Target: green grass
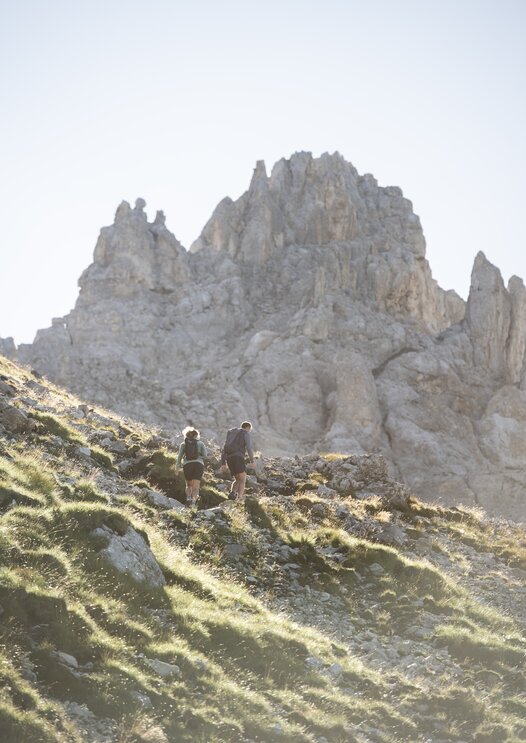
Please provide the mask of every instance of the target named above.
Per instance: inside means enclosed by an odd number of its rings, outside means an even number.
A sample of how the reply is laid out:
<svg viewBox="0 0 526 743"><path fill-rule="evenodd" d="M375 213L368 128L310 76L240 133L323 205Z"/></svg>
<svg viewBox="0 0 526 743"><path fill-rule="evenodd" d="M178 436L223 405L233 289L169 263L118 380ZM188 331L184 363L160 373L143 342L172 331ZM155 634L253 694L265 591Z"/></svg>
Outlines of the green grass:
<svg viewBox="0 0 526 743"><path fill-rule="evenodd" d="M512 642L504 640L496 633L470 623L470 627L460 627L453 624L444 625L438 628L436 638L439 645L446 646L451 654L461 660L469 659L484 663L487 668L516 667L522 666L526 659L526 642L524 641L518 646ZM521 639L517 638L519 644Z"/></svg>
<svg viewBox="0 0 526 743"><path fill-rule="evenodd" d="M519 625L505 612L485 604L441 565L374 541L375 530L396 517L383 499L325 501L315 492L328 476L314 469L286 499L248 497L244 505L232 505L223 519L208 519L194 512L165 511L151 506L141 489L150 488L181 497L185 482L174 473L175 453L159 446L148 429L99 410L116 434L142 448L127 482L116 473L112 457L89 443L91 434L78 430L66 411L80 401L43 381L46 404L54 404L55 413L34 412L40 427L20 445L0 440L0 740L72 743L83 739L58 702L68 700L87 705L97 716L114 718L121 743L137 743L158 725L169 741L227 743L246 740L314 743L321 735L332 743L356 742L367 727L379 730L374 743L397 743L435 737L509 743L524 737L524 700L518 689L523 680L524 644ZM287 560L297 565L297 584L328 593L340 601L342 626L350 620L388 643L396 632L403 639L425 610L437 619L431 643L448 651L466 676L464 685L437 678L431 686L406 674L404 664L389 673L356 656L322 618L316 625L293 613L283 563ZM397 515L411 536L433 528L449 541L439 554L457 568L455 544L495 555L511 567L524 566L524 534L512 527L498 528L474 512L430 505L411 499ZM109 566L99 551L103 544L91 532L104 524L119 536L132 526L146 539L167 581L164 588L151 589ZM226 497L209 468L201 492L204 508L222 502ZM22 391L31 374L0 358L0 368ZM177 665L181 674L162 679L149 665L150 658ZM97 470L71 458L75 447L89 444ZM357 524L357 535L347 532L335 510L342 501ZM57 650L74 655L82 666L77 674L60 662ZM367 459L363 477L382 477L381 466ZM289 558L276 559L273 547L292 549ZM144 711L136 695L148 695L152 708ZM242 545L242 555L231 557L226 545ZM334 679L327 669L338 663L341 675ZM343 456L327 453L325 462L338 462ZM319 659L319 669L305 663L311 657ZM376 563L384 572L370 572Z"/></svg>
<svg viewBox="0 0 526 743"><path fill-rule="evenodd" d="M85 441L72 426L68 425L65 420L55 415L38 411L34 411L31 416L39 423L41 431L43 435L50 435L57 436L63 440L66 444L73 444L84 445Z"/></svg>

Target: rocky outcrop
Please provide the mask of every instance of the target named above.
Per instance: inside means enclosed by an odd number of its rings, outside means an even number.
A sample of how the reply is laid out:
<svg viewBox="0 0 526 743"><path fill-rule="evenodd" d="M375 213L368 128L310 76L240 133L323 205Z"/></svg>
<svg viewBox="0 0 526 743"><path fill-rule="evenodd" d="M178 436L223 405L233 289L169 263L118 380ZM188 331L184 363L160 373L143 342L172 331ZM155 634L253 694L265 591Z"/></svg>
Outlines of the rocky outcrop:
<svg viewBox="0 0 526 743"><path fill-rule="evenodd" d="M0 337L0 355L13 359L16 358L16 348L13 337L9 337L4 339Z"/></svg>
<svg viewBox="0 0 526 743"><path fill-rule="evenodd" d="M90 400L173 431L192 421L208 436L221 437L224 429L244 418L253 419L258 447L267 455L320 451L379 452L390 462L392 472L425 498L470 503L520 519L524 511L526 422L521 412L526 403L526 291L521 280L514 276L506 289L498 270L480 253L475 260L468 303L437 286L425 257L425 242L419 219L398 187L380 188L371 174L362 176L338 154L314 158L306 152L278 162L268 177L264 164L258 162L248 191L237 200L223 199L188 253L167 229L161 212L152 223L147 221L143 200L119 206L114 224L101 230L92 265L81 275L78 301L71 313L37 334L34 344L19 347L18 358Z"/></svg>

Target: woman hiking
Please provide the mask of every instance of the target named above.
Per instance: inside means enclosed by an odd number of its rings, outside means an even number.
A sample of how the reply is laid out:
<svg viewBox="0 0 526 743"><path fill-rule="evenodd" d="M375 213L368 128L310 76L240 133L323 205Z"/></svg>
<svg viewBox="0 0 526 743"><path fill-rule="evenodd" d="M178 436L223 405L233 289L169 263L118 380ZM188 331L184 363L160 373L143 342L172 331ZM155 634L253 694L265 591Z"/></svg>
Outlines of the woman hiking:
<svg viewBox="0 0 526 743"><path fill-rule="evenodd" d="M180 445L176 464L176 472L178 472L182 462L186 486L185 490L187 507L191 507L196 504L199 496L199 489L204 470L204 459L207 455L206 448L200 439L200 434L198 430L193 427L188 427L183 430L184 440Z"/></svg>

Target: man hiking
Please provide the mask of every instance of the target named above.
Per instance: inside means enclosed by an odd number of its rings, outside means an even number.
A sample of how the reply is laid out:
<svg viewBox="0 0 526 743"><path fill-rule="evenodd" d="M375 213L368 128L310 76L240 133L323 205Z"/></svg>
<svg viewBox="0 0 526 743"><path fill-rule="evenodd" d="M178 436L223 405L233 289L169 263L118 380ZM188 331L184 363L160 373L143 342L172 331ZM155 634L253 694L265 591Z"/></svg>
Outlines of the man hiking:
<svg viewBox="0 0 526 743"><path fill-rule="evenodd" d="M254 455L251 437L252 424L246 420L237 428L228 429L224 446L222 450L221 463L221 467L227 464L233 479L229 498L233 500L241 500L244 494L246 478L245 453L247 451L250 463L254 462Z"/></svg>

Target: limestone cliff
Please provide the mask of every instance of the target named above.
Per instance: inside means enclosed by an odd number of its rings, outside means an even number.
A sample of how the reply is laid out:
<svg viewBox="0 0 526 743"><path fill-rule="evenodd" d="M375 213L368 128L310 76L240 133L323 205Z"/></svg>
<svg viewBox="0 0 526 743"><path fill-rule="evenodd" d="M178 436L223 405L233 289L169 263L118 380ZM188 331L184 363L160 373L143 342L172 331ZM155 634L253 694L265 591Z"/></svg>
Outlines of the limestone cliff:
<svg viewBox="0 0 526 743"><path fill-rule="evenodd" d="M380 188L371 174L362 176L338 154L314 158L307 152L278 162L268 177L263 162L257 165L249 189L237 201L223 200L188 253L166 228L162 212L149 224L140 199L133 209L125 202L118 208L114 225L102 229L92 264L80 278L80 295L73 311L36 335L35 343L18 348L18 358L90 400L174 431L191 420L209 435L221 436L224 428L247 416L254 421L258 445L264 454L292 454L314 450L381 451L391 463L394 474L410 484L423 498L474 504L518 518L523 515L526 480L526 290L515 276L505 288L498 270L480 253L475 260L468 303L437 286L425 257L425 241L419 220L398 187Z"/></svg>

